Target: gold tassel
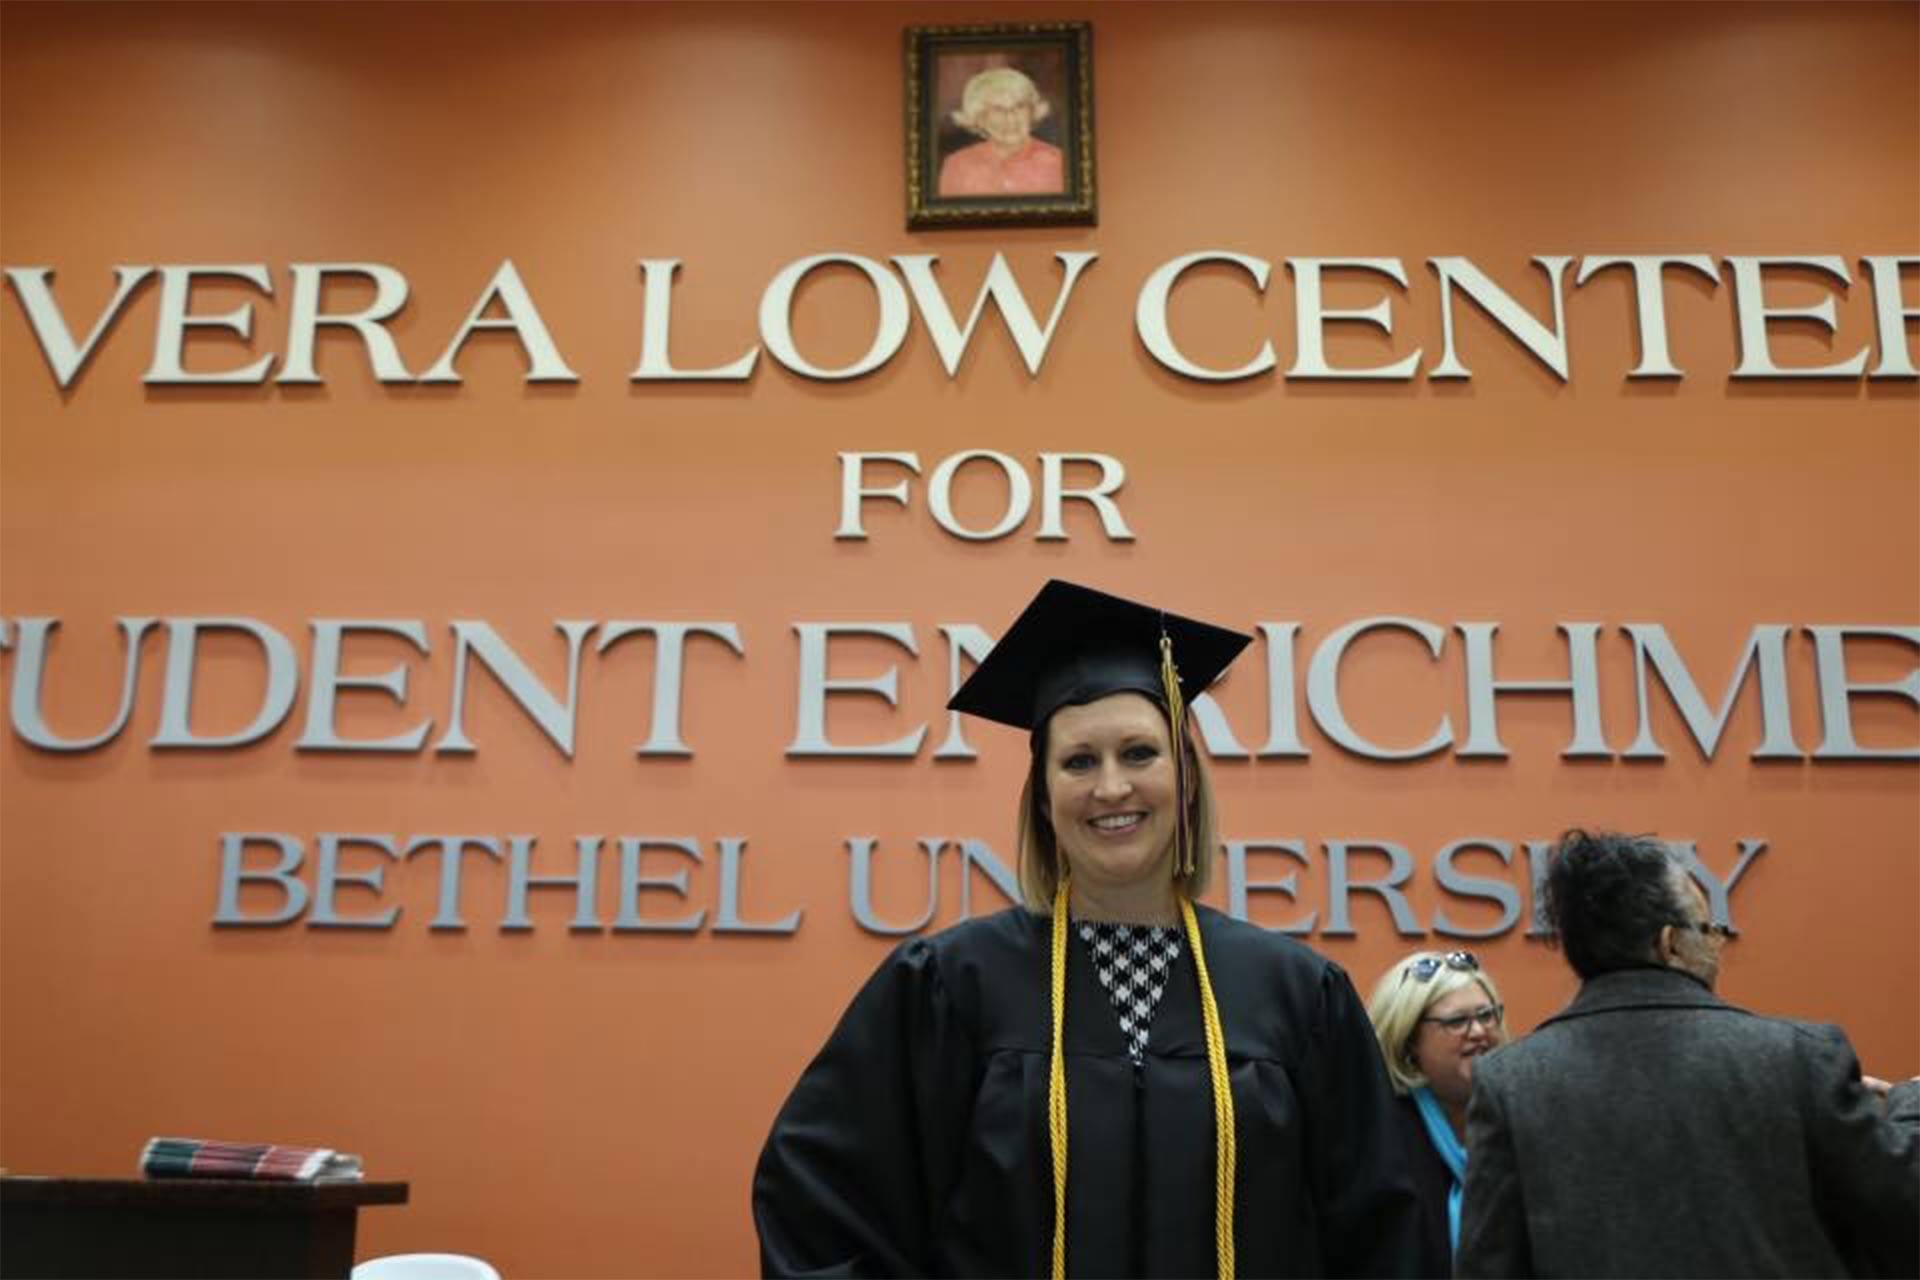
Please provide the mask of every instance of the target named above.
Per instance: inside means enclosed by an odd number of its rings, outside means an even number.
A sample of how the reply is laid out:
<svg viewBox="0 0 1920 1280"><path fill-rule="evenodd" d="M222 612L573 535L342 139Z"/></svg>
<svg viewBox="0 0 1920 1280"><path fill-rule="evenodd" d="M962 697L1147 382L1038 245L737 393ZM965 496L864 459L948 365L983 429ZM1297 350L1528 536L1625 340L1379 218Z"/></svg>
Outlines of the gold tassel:
<svg viewBox="0 0 1920 1280"><path fill-rule="evenodd" d="M1192 845L1188 797L1190 783L1185 748L1185 708L1170 638L1163 630L1160 636L1160 672L1168 713L1176 776L1176 839L1173 862L1173 874L1176 879L1193 876L1195 869L1195 857Z"/></svg>

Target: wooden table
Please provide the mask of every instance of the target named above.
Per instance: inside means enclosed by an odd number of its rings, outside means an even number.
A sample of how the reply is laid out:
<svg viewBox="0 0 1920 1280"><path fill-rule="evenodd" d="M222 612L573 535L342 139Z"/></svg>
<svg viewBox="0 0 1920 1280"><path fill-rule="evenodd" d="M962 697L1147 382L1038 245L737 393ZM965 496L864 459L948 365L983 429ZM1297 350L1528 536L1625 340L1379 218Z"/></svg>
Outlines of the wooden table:
<svg viewBox="0 0 1920 1280"><path fill-rule="evenodd" d="M0 1277L201 1280L348 1277L353 1264L357 1210L363 1205L406 1204L409 1190L406 1182L345 1182L311 1183L201 1179L107 1179L9 1176L0 1179Z"/></svg>

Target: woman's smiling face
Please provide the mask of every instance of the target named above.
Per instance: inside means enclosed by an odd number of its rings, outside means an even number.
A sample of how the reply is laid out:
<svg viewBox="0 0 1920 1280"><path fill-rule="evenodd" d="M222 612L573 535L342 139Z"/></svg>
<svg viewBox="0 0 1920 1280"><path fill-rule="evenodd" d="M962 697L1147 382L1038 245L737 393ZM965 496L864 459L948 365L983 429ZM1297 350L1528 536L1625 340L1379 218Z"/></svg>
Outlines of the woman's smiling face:
<svg viewBox="0 0 1920 1280"><path fill-rule="evenodd" d="M1166 719L1154 703L1138 693L1117 693L1083 705L1063 707L1049 721L1045 774L1049 814L1058 846L1076 881L1089 887L1118 888L1171 879L1169 864L1177 822L1176 771Z"/></svg>
<svg viewBox="0 0 1920 1280"><path fill-rule="evenodd" d="M1432 1001L1424 1011L1408 1050L1416 1068L1427 1077L1434 1094L1444 1103L1464 1107L1470 1094L1475 1058L1505 1042L1505 1028L1493 998L1478 981L1469 981L1450 993ZM1458 1031L1450 1029L1442 1023L1451 1019L1466 1019Z"/></svg>
<svg viewBox="0 0 1920 1280"><path fill-rule="evenodd" d="M1027 143L1034 123L1035 109L1031 99L1022 92L1004 91L984 99L975 115L980 131L1002 151L1016 151Z"/></svg>

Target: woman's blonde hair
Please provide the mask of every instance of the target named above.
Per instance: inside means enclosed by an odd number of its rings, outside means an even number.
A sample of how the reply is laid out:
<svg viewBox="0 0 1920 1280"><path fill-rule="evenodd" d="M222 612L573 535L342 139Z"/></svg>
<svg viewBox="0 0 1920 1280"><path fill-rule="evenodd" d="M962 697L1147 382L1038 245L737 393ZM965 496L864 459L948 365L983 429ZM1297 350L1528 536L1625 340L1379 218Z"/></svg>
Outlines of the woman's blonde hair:
<svg viewBox="0 0 1920 1280"><path fill-rule="evenodd" d="M1020 796L1016 825L1019 881L1025 905L1037 913L1050 914L1060 879L1060 852L1050 817L1045 780L1048 729L1044 726L1033 734L1030 768ZM1207 888L1217 846L1217 810L1209 769L1189 736L1182 745L1189 771L1190 826L1194 867L1192 875L1180 877L1177 883L1186 896L1197 899Z"/></svg>
<svg viewBox="0 0 1920 1280"><path fill-rule="evenodd" d="M984 131L979 124L979 115L989 99L1004 98L1030 102L1033 107L1032 121L1036 125L1050 114L1050 106L1029 76L1012 67L997 67L979 72L969 79L963 89L961 107L952 114L951 119L956 125L984 136Z"/></svg>
<svg viewBox="0 0 1920 1280"><path fill-rule="evenodd" d="M1411 1046L1423 1016L1438 1000L1476 983L1496 1007L1502 1003L1492 977L1482 968L1459 968L1446 963L1446 952L1415 951L1388 969L1377 982L1368 1001L1368 1010L1395 1093L1402 1095L1429 1082L1412 1058ZM1434 968L1431 977L1422 981L1413 971L1424 964Z"/></svg>

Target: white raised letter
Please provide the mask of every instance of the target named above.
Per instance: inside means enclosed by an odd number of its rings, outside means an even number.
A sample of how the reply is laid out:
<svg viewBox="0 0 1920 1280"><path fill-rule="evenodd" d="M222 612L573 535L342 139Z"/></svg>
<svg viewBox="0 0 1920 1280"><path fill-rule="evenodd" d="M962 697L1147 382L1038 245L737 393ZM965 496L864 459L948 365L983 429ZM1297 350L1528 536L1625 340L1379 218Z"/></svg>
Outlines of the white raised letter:
<svg viewBox="0 0 1920 1280"><path fill-rule="evenodd" d="M1569 378L1562 275L1570 256L1535 256L1532 261L1547 273L1552 290L1553 328L1548 329L1465 257L1450 256L1428 260L1440 281L1443 330L1443 353L1440 362L1429 371L1429 379L1470 378L1472 373L1457 358L1454 341L1453 291L1456 286L1563 382Z"/></svg>
<svg viewBox="0 0 1920 1280"><path fill-rule="evenodd" d="M1920 266L1920 256L1870 256L1862 259L1871 274L1876 311L1880 358L1870 377L1914 378L1920 374L1913 361L1906 333L1906 322L1920 317L1920 309L1903 306L1900 274L1903 267Z"/></svg>
<svg viewBox="0 0 1920 1280"><path fill-rule="evenodd" d="M936 467L929 481L929 508L937 523L950 534L964 540L985 541L1003 537L1024 522L1032 503L1032 484L1024 469L1011 456L991 450L979 449L952 454ZM955 473L963 464L977 459L990 460L1004 472L1008 485L1008 507L1000 521L986 530L976 531L961 526L954 518L951 507L951 486Z"/></svg>
<svg viewBox="0 0 1920 1280"><path fill-rule="evenodd" d="M1802 755L1793 739L1786 675L1785 642L1788 626L1767 623L1755 627L1716 712L1710 713L1684 661L1680 658L1662 624L1626 624L1623 629L1633 639L1639 728L1633 743L1621 754L1628 759L1664 759L1666 754L1653 738L1648 713L1647 675L1649 667L1660 677L1705 759L1711 760L1749 669L1757 665L1764 739L1752 755L1756 759L1797 759Z"/></svg>
<svg viewBox="0 0 1920 1280"><path fill-rule="evenodd" d="M15 732L34 747L49 751L88 751L109 742L125 728L132 710L137 681L141 640L155 619L142 617L124 617L117 620L124 637L123 678L119 709L106 730L87 738L70 739L57 736L46 723L41 707L41 691L49 634L60 625L58 620L50 618L21 618L11 697L11 716ZM6 639L4 624L0 624L0 642Z"/></svg>
<svg viewBox="0 0 1920 1280"><path fill-rule="evenodd" d="M1683 372L1672 363L1668 340L1662 274L1664 267L1671 265L1688 267L1717 285L1718 277L1712 258L1703 254L1682 255L1621 255L1587 256L1576 276L1575 284L1578 288L1600 271L1621 265L1629 266L1634 278L1637 330L1640 361L1628 374L1629 378L1683 378Z"/></svg>
<svg viewBox="0 0 1920 1280"><path fill-rule="evenodd" d="M1300 624L1296 622L1275 623L1263 622L1258 624L1267 653L1269 736L1257 753L1260 758L1306 758L1310 754L1299 739L1295 706L1295 650Z"/></svg>
<svg viewBox="0 0 1920 1280"><path fill-rule="evenodd" d="M565 363L511 260L504 260L439 361L420 380L426 384L460 383L461 379L454 369L454 360L469 337L475 330L511 330L519 340L528 359L527 382L579 382L579 378ZM483 314L497 298L505 314L502 318L487 318Z"/></svg>
<svg viewBox="0 0 1920 1280"><path fill-rule="evenodd" d="M1809 626L1816 645L1816 660L1824 736L1814 755L1816 759L1920 759L1920 745L1901 748L1873 748L1860 746L1854 738L1849 700L1852 694L1895 695L1920 706L1920 667L1913 670L1900 680L1878 683L1856 683L1849 678L1846 668L1844 644L1848 636L1869 636L1891 638L1920 648L1920 626Z"/></svg>
<svg viewBox="0 0 1920 1280"><path fill-rule="evenodd" d="M1224 251L1202 251L1174 259L1154 271L1144 283L1136 303L1136 330L1144 346L1160 364L1172 371L1196 380L1231 381L1255 376L1271 371L1277 363L1271 342L1264 342L1254 358L1237 369L1223 371L1206 369L1187 358L1174 343L1167 325L1167 304L1172 287L1183 273L1199 263L1216 261L1236 264L1253 277L1257 292L1265 293L1271 265L1264 260Z"/></svg>
<svg viewBox="0 0 1920 1280"><path fill-rule="evenodd" d="M800 623L793 624L800 641L800 678L796 736L785 753L789 756L914 756L926 732L924 724L892 742L849 746L837 745L827 740L825 721L827 694L834 692L859 692L881 696L891 706L897 706L898 669L890 666L881 677L866 679L829 679L827 675L828 644L833 635L873 635L890 640L918 656L911 623Z"/></svg>
<svg viewBox="0 0 1920 1280"><path fill-rule="evenodd" d="M680 735L680 716L683 655L688 634L708 635L723 640L736 654L745 655L736 625L730 622L622 621L610 621L602 628L595 652L602 655L614 644L630 634L649 631L656 636L656 649L652 725L648 740L636 750L636 755L687 756L694 754Z"/></svg>
<svg viewBox="0 0 1920 1280"><path fill-rule="evenodd" d="M1850 281L1843 258L1831 255L1803 257L1783 256L1731 256L1726 260L1733 270L1741 361L1730 376L1737 378L1798 378L1857 377L1865 368L1869 351L1864 345L1854 357L1837 363L1818 366L1786 368L1775 364L1768 345L1767 322L1781 317L1815 320L1831 333L1837 329L1834 299L1830 293L1812 307L1767 307L1763 294L1763 268L1770 266L1800 266L1823 272L1841 281L1843 290Z"/></svg>
<svg viewBox="0 0 1920 1280"><path fill-rule="evenodd" d="M167 623L169 640L159 727L149 746L171 748L234 747L254 742L272 732L288 714L298 689L297 665L292 644L278 630L247 618L170 618ZM261 708L252 723L238 732L218 737L197 737L189 726L198 634L216 630L240 631L253 637L260 645L267 664L267 675Z"/></svg>
<svg viewBox="0 0 1920 1280"><path fill-rule="evenodd" d="M1322 269L1359 269L1385 274L1406 290L1409 282L1398 258L1288 258L1287 264L1295 279L1297 334L1296 361L1286 374L1287 379L1306 378L1384 380L1412 380L1422 352L1419 348L1403 360L1390 365L1338 370L1328 364L1324 348L1324 326L1327 321L1354 321L1372 324L1390 336L1392 325L1389 301L1382 299L1373 307L1356 310L1327 310L1322 303Z"/></svg>
<svg viewBox="0 0 1920 1280"><path fill-rule="evenodd" d="M963 331L958 326L933 276L934 255L895 255L892 260L904 276L949 377L955 377L989 296L997 305L1031 375L1037 377L1058 323L1081 272L1098 256L1091 252L1061 252L1056 255L1065 274L1045 330L1039 328L1011 270L1000 253L995 254Z"/></svg>
<svg viewBox="0 0 1920 1280"><path fill-rule="evenodd" d="M89 360L97 344L139 284L153 272L150 266L115 266L116 290L82 345L76 346L69 328L50 292L53 269L42 267L8 268L4 273L13 286L59 387L67 388Z"/></svg>
<svg viewBox="0 0 1920 1280"><path fill-rule="evenodd" d="M352 631L392 634L407 639L422 655L430 652L423 624L417 620L368 620L316 619L311 622L313 641L310 662L310 685L305 729L294 745L297 750L411 752L420 750L433 723L430 719L403 734L382 739L348 740L338 736L333 716L339 689L378 689L404 704L409 670L402 665L376 676L343 676L339 670L343 634Z"/></svg>
<svg viewBox="0 0 1920 1280"><path fill-rule="evenodd" d="M1098 512L1104 532L1110 541L1131 541L1134 537L1111 496L1126 483L1125 465L1109 455L1093 453L1042 453L1042 515L1037 540L1066 540L1067 536L1062 523L1062 506L1068 498L1087 502ZM1064 465L1069 462L1091 463L1100 469L1100 480L1093 488L1069 489L1064 487Z"/></svg>
<svg viewBox="0 0 1920 1280"><path fill-rule="evenodd" d="M221 840L221 863L218 904L212 922L216 926L279 926L298 918L306 908L309 896L307 885L297 876L304 855L301 843L293 836L271 833L224 833ZM242 913L239 900L244 882L272 882L284 897L280 908L271 914L249 915ZM279 851L279 863L272 868L245 868L245 851L249 844L273 845Z"/></svg>
<svg viewBox="0 0 1920 1280"><path fill-rule="evenodd" d="M1499 738L1495 699L1501 693L1568 694L1572 702L1573 737L1562 754L1563 758L1612 758L1602 731L1597 652L1598 623L1584 622L1561 623L1557 627L1566 639L1569 658L1569 680L1498 680L1494 678L1494 638L1499 624L1484 622L1456 623L1464 641L1468 706L1468 736L1457 753L1460 758L1485 757L1505 758L1509 753Z"/></svg>
<svg viewBox="0 0 1920 1280"><path fill-rule="evenodd" d="M225 328L249 339L253 312L251 303L221 315L197 316L188 313L191 287L195 277L233 277L245 280L271 297L272 287L266 266L259 264L160 267L161 285L153 361L142 382L149 384L255 384L263 382L274 358L268 354L249 366L220 373L190 374L183 367L184 338L188 327Z"/></svg>
<svg viewBox="0 0 1920 1280"><path fill-rule="evenodd" d="M384 880L384 866L353 873L343 871L340 866L342 846L357 845L375 849L393 861L400 857L390 836L367 834L323 833L319 836L311 910L307 920L309 928L391 928L402 910L396 905L382 914L346 916L339 913L335 900L336 889L342 884L354 885L381 892Z"/></svg>
<svg viewBox="0 0 1920 1280"><path fill-rule="evenodd" d="M992 649L994 641L984 630L974 624L956 624L942 624L939 628L948 641L949 657L948 695L955 693L963 682L961 670L963 657L977 664L985 659ZM934 753L934 759L973 759L978 754L966 741L963 735L962 714L956 711L948 711L948 736Z"/></svg>
<svg viewBox="0 0 1920 1280"><path fill-rule="evenodd" d="M644 315L640 363L631 376L631 381L654 380L747 380L755 366L761 348L756 346L727 366L698 370L683 370L672 367L670 355L671 291L673 277L681 263L678 259L642 259L640 263L644 281Z"/></svg>
<svg viewBox="0 0 1920 1280"><path fill-rule="evenodd" d="M320 384L314 363L316 331L323 324L357 331L367 351L370 365L380 383L405 383L413 380L384 324L404 307L409 294L405 276L390 266L371 263L293 263L290 268L293 278L286 358L276 384ZM323 313L318 309L326 275L362 275L373 280L377 292L374 301L358 313Z"/></svg>
<svg viewBox="0 0 1920 1280"><path fill-rule="evenodd" d="M876 262L856 255L827 253L801 259L780 270L763 294L758 318L763 344L783 366L800 375L821 380L844 380L860 377L884 365L899 349L907 337L909 308L906 292L897 279ZM801 356L794 343L791 328L792 298L803 278L818 267L830 264L852 265L866 275L874 289L880 312L874 340L867 353L853 364L837 369L825 369L814 365Z"/></svg>
<svg viewBox="0 0 1920 1280"><path fill-rule="evenodd" d="M840 452L841 472L841 521L834 535L836 539L864 540L868 536L861 521L861 504L865 498L886 498L897 502L905 508L908 504L909 482L904 480L892 487L869 489L862 486L864 465L869 461L889 462L907 467L914 475L920 474L920 466L916 452Z"/></svg>
<svg viewBox="0 0 1920 1280"><path fill-rule="evenodd" d="M582 642L595 624L589 621L562 621L555 624L567 640L568 654L567 692L564 705L555 698L486 621L453 621L456 645L449 726L434 748L441 753L471 753L476 749L464 733L463 718L469 652L476 655L563 754L571 760L578 703L579 661Z"/></svg>
<svg viewBox="0 0 1920 1280"><path fill-rule="evenodd" d="M1369 631L1389 628L1407 630L1422 638L1436 660L1443 652L1446 634L1440 627L1418 619L1394 617L1374 617L1352 622L1330 634L1318 647L1309 665L1307 692L1309 710L1322 731L1350 753L1373 759L1414 759L1444 750L1452 739L1451 719L1444 715L1434 733L1426 741L1412 748L1384 748L1360 736L1348 723L1338 694L1339 665L1350 642Z"/></svg>

